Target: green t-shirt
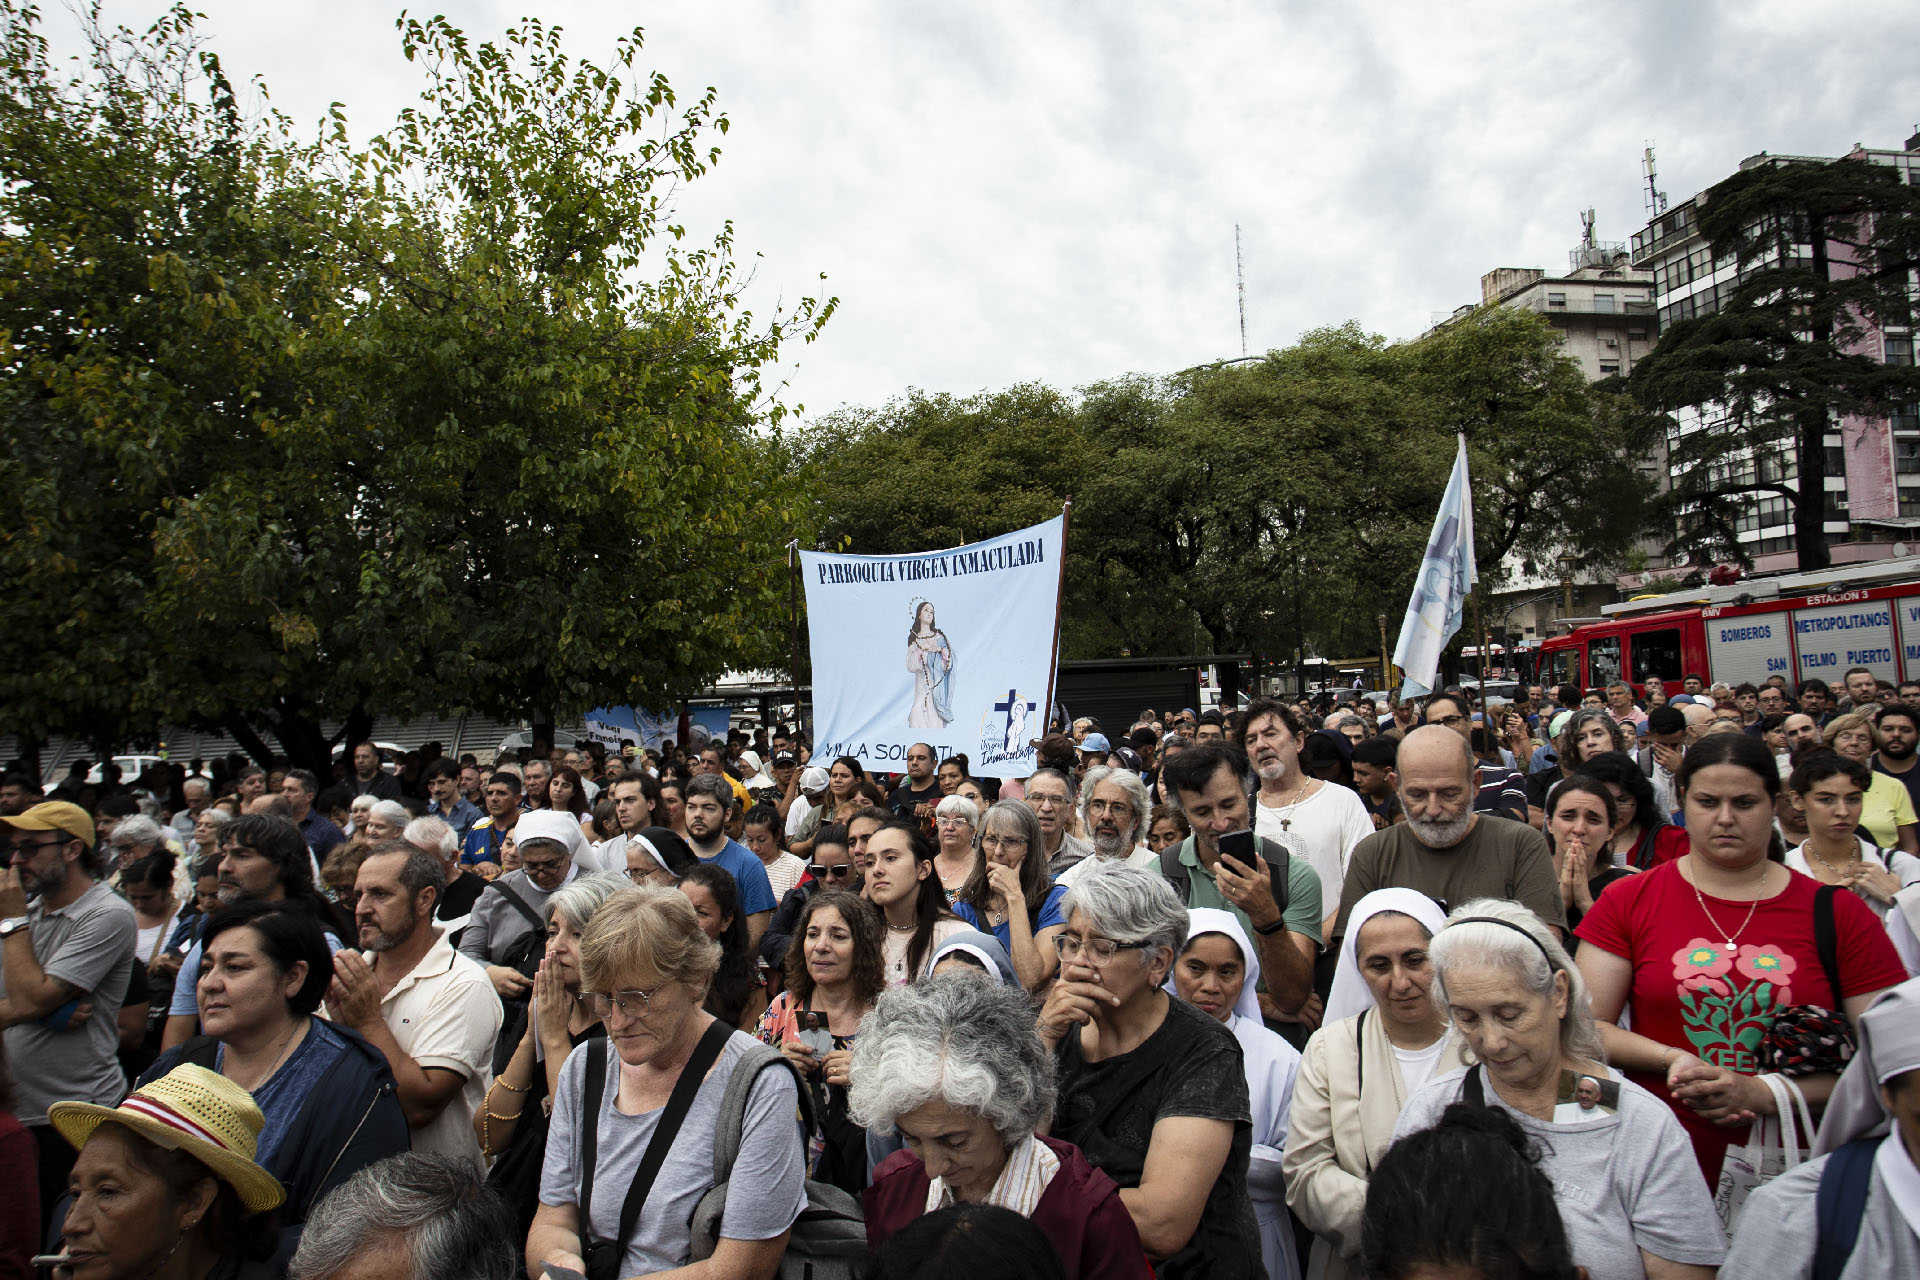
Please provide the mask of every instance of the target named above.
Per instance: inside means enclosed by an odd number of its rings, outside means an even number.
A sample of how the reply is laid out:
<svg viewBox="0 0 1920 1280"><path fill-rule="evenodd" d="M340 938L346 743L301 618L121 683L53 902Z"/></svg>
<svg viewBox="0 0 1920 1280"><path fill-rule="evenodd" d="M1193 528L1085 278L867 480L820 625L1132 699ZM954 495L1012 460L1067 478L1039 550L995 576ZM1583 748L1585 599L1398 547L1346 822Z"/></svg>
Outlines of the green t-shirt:
<svg viewBox="0 0 1920 1280"><path fill-rule="evenodd" d="M1322 897L1319 876L1307 860L1298 856L1289 858L1287 870L1288 900L1283 916L1287 929L1321 943ZM1201 863L1196 850L1194 837L1190 835L1179 848L1179 861L1187 870L1190 882L1186 905L1190 908L1217 908L1232 912L1250 937L1254 936L1254 926L1246 913L1226 899L1219 889L1213 873ZM1272 842L1264 839L1260 843L1261 857L1266 858L1275 848ZM1164 875L1157 858L1152 865L1156 873Z"/></svg>

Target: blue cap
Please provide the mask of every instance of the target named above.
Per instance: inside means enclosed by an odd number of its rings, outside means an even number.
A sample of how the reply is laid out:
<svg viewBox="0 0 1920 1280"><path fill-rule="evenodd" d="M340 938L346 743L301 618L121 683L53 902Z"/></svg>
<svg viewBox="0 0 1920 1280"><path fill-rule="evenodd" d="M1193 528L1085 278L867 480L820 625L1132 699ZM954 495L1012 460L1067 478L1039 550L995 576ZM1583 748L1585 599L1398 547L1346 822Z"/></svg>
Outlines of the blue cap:
<svg viewBox="0 0 1920 1280"><path fill-rule="evenodd" d="M1088 734L1084 740L1079 744L1079 750L1083 752L1091 752L1108 753L1112 750L1109 741L1105 735L1096 732Z"/></svg>

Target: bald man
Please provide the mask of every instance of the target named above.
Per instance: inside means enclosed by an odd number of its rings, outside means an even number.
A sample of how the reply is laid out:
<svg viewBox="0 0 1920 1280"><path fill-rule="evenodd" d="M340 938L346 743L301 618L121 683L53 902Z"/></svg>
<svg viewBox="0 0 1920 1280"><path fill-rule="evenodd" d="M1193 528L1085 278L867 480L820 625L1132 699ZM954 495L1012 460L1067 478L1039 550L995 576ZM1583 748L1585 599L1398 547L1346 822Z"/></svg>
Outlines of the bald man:
<svg viewBox="0 0 1920 1280"><path fill-rule="evenodd" d="M1354 849L1343 884L1334 936L1343 936L1350 906L1375 889L1403 887L1425 894L1451 911L1478 897L1504 898L1520 902L1565 936L1565 917L1552 859L1544 836L1530 826L1474 812L1476 758L1459 734L1439 724L1411 730L1399 747L1396 768L1406 821L1366 837Z"/></svg>

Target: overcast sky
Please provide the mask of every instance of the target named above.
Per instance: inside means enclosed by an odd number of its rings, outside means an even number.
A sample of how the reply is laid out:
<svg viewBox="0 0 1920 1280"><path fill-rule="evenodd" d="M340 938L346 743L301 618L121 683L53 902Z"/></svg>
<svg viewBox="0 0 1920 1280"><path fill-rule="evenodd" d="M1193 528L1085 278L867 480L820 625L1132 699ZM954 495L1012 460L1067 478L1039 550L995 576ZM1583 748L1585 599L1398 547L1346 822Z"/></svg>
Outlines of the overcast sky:
<svg viewBox="0 0 1920 1280"><path fill-rule="evenodd" d="M684 193L681 210L698 226L733 218L741 252L764 254L751 303L757 310L824 288L843 304L818 344L791 352L789 400L815 416L846 403L878 404L913 387L964 394L1033 379L1068 388L1132 371L1165 372L1239 353L1233 231L1243 227L1248 341L1254 353L1349 319L1392 337L1416 336L1435 314L1478 299L1480 274L1500 265L1563 269L1586 207L1597 209L1600 239L1624 241L1645 222L1642 147L1655 144L1661 184L1676 203L1720 179L1753 152L1840 154L1854 143L1899 148L1920 119L1920 4L1668 1L1588 4L1133 3L946 0L889 3L608 3L436 0L418 11L443 11L476 39L494 37L524 11L567 26L571 50L598 60L625 28L645 26L650 60L685 96L713 84L732 126L719 168ZM393 0L194 0L230 73L264 76L278 107L305 121L340 100L361 137L386 124L420 89L419 71L399 54ZM104 0L108 19L142 26L165 7L156 0ZM48 34L63 37L72 21L52 4Z"/></svg>

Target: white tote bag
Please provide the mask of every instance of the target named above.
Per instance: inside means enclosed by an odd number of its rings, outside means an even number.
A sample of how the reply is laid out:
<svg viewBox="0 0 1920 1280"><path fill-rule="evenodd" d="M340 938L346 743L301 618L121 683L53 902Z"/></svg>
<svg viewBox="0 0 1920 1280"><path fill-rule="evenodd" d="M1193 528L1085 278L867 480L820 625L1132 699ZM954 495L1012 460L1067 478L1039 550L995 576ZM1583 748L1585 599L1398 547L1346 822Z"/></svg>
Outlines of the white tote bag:
<svg viewBox="0 0 1920 1280"><path fill-rule="evenodd" d="M1776 1102L1775 1115L1764 1116L1750 1125L1748 1143L1727 1149L1715 1195L1715 1206L1730 1240L1750 1192L1802 1162L1813 1140L1815 1128L1807 1102L1799 1087L1789 1076L1765 1074L1758 1077L1769 1088Z"/></svg>

